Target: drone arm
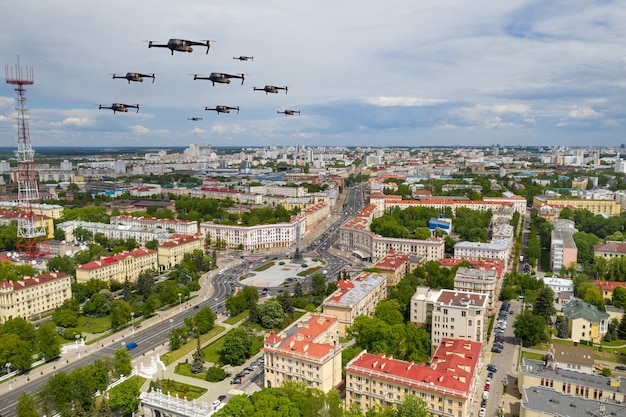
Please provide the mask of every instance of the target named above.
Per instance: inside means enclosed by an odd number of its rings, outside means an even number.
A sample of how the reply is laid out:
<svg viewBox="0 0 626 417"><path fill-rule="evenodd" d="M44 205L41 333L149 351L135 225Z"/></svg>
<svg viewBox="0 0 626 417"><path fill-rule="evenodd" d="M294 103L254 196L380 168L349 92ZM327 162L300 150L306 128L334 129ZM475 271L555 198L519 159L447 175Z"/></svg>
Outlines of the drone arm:
<svg viewBox="0 0 626 417"><path fill-rule="evenodd" d="M152 83L154 83L156 76L153 72L152 77Z"/></svg>
<svg viewBox="0 0 626 417"><path fill-rule="evenodd" d="M237 114L239 114L240 108L239 106L236 107L237 111Z"/></svg>

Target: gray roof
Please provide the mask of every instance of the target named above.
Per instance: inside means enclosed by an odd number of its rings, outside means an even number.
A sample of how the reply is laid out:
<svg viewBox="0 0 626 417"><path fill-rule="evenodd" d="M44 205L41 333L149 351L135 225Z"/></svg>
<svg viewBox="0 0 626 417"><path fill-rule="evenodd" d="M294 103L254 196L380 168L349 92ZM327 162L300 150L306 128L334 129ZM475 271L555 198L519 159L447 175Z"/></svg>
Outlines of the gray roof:
<svg viewBox="0 0 626 417"><path fill-rule="evenodd" d="M578 299L576 299L565 305L562 310L568 320L573 320L579 318L583 318L592 323L599 323L603 320L607 320L609 318L609 314L605 312L599 311L597 307Z"/></svg>
<svg viewBox="0 0 626 417"><path fill-rule="evenodd" d="M578 385L610 392L622 393L626 392L626 379L622 378L619 379L619 387L615 387L610 384L611 378L600 375L582 373L562 368L555 370L550 369L545 367L543 361L535 360L524 358L519 368L520 372L526 375L533 375L539 377L548 378L557 381L571 383L573 386Z"/></svg>
<svg viewBox="0 0 626 417"><path fill-rule="evenodd" d="M578 396L567 395L545 387L523 387L526 401L521 401L521 408L538 412L551 416L576 417L599 417L626 416L626 404L622 404L606 401L602 402L588 399Z"/></svg>

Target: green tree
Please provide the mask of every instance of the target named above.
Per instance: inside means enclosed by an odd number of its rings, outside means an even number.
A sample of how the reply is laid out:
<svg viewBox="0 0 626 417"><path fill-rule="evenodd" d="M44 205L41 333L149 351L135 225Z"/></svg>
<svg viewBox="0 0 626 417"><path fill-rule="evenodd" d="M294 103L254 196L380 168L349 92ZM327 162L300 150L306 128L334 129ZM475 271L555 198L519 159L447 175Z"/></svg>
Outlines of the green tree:
<svg viewBox="0 0 626 417"><path fill-rule="evenodd" d="M115 351L113 361L113 370L116 375L124 375L128 376L132 372L132 368L131 359L129 352L124 348L120 348Z"/></svg>
<svg viewBox="0 0 626 417"><path fill-rule="evenodd" d="M626 313L624 313L621 320L620 321L617 331L619 339L626 340Z"/></svg>
<svg viewBox="0 0 626 417"><path fill-rule="evenodd" d="M534 313L540 316L544 319L546 325L551 325L551 318L554 312L554 293L551 288L547 287L542 288L536 298L533 309Z"/></svg>
<svg viewBox="0 0 626 417"><path fill-rule="evenodd" d="M29 322L20 317L16 317L16 318L8 320L0 328L0 334L5 333L9 333L17 335L22 341L26 342L30 347L30 351L34 350L35 345L36 341L36 332L35 328L32 323Z"/></svg>
<svg viewBox="0 0 626 417"><path fill-rule="evenodd" d="M428 417L432 414L428 411L427 403L420 398L414 395L407 395L400 404L397 405L395 410L394 417Z"/></svg>
<svg viewBox="0 0 626 417"><path fill-rule="evenodd" d="M214 328L216 317L210 307L204 307L195 315L193 321L195 329L198 334L205 334Z"/></svg>
<svg viewBox="0 0 626 417"><path fill-rule="evenodd" d="M46 322L41 325L37 333L36 342L37 340L37 349L46 361L48 361L59 356L61 352L58 336L53 322ZM70 311L69 309L64 311Z"/></svg>
<svg viewBox="0 0 626 417"><path fill-rule="evenodd" d="M192 373L196 374L202 372L204 369L204 359L203 354L201 349L200 340L197 336L197 346L195 351L192 355L192 359L193 359L192 363L191 368Z"/></svg>
<svg viewBox="0 0 626 417"><path fill-rule="evenodd" d="M311 294L314 296L326 296L326 282L325 277L321 274L314 274L311 281Z"/></svg>
<svg viewBox="0 0 626 417"><path fill-rule="evenodd" d="M99 409L98 410L96 414L96 417L111 417L114 415L113 414L106 398L104 396L103 399Z"/></svg>
<svg viewBox="0 0 626 417"><path fill-rule="evenodd" d="M238 327L229 331L225 336L223 346L220 352L220 354L224 363L234 366L238 366L244 363L250 356L250 351L252 344L252 338L244 328Z"/></svg>
<svg viewBox="0 0 626 417"><path fill-rule="evenodd" d="M259 321L262 326L267 329L274 329L279 328L282 323L284 319L284 312L281 303L275 299L271 299L258 306Z"/></svg>
<svg viewBox="0 0 626 417"><path fill-rule="evenodd" d="M30 367L32 362L33 346L28 342L21 339L18 335L11 333L0 334L0 364L11 363L11 369L20 371L21 372L28 370Z"/></svg>
<svg viewBox="0 0 626 417"><path fill-rule="evenodd" d="M220 367L218 366L212 366L207 369L206 377L205 379L210 382L218 382L224 380L227 376L226 372Z"/></svg>
<svg viewBox="0 0 626 417"><path fill-rule="evenodd" d="M189 329L185 326L183 327L178 327L171 330L169 336L170 350L175 350L180 348L183 344L187 343L189 335Z"/></svg>
<svg viewBox="0 0 626 417"><path fill-rule="evenodd" d="M521 339L528 344L534 345L548 340L545 327L546 327L544 318L535 314L528 310L525 310L519 314L518 314L513 324L514 332L515 336Z"/></svg>
<svg viewBox="0 0 626 417"><path fill-rule="evenodd" d="M26 392L22 392L18 400L18 403L16 408L17 416L20 417L39 417L37 409L37 405L34 397Z"/></svg>
<svg viewBox="0 0 626 417"><path fill-rule="evenodd" d="M47 266L49 271L56 271L70 275L75 276L76 265L72 257L66 256L62 256L60 257L56 257L52 258L48 261Z"/></svg>
<svg viewBox="0 0 626 417"><path fill-rule="evenodd" d="M111 329L117 329L121 325L127 323L131 320L131 307L129 303L123 300L114 300L111 304L110 314L111 322Z"/></svg>
<svg viewBox="0 0 626 417"><path fill-rule="evenodd" d="M375 310L375 316L390 325L399 324L404 323L404 317L400 309L400 305L397 299L390 299L379 302Z"/></svg>
<svg viewBox="0 0 626 417"><path fill-rule="evenodd" d="M622 308L626 307L626 288L619 286L614 289L612 296L612 304L616 307L622 307Z"/></svg>
<svg viewBox="0 0 626 417"><path fill-rule="evenodd" d="M135 378L130 378L109 390L109 396L110 406L112 410L121 410L123 415L128 416L136 411L140 401L139 397L140 391L138 383Z"/></svg>

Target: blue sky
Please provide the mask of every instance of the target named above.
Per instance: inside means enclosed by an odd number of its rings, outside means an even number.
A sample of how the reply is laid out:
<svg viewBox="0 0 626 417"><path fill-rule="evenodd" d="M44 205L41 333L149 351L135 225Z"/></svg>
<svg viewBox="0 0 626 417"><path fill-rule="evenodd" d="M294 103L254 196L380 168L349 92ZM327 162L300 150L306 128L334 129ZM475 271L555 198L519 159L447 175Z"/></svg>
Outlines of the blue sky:
<svg viewBox="0 0 626 417"><path fill-rule="evenodd" d="M191 143L219 146L316 145L378 146L481 145L618 145L626 141L626 4L622 1L498 1L334 0L300 1L232 0L218 3L204 0L146 1L23 0L6 3L0 16L0 64L14 67L19 53L21 64L34 67L35 84L27 89L32 146L185 146ZM15 92L3 79L0 85L0 146L16 145ZM168 49L148 48L147 40L165 42L169 39L213 40L209 54L200 46L191 53L170 53ZM193 80L193 74L208 76L211 72L246 73L246 82L212 86L209 81ZM130 72L157 73L155 82L131 83L110 76ZM110 106L114 102L141 105L139 113L114 114L109 110L98 110L98 104ZM288 94L267 94L251 89L269 84L289 87ZM217 105L240 106L240 113L220 114L203 110ZM301 117L276 114L285 109L301 110ZM242 55L254 56L254 61L242 62L231 58ZM201 122L188 121L188 117L203 117Z"/></svg>

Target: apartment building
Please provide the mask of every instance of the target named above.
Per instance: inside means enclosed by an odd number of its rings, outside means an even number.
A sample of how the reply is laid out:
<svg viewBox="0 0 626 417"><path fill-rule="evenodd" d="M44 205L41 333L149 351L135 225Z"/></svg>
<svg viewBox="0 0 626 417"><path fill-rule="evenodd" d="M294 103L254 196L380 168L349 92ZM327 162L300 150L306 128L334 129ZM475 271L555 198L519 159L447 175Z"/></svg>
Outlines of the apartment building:
<svg viewBox="0 0 626 417"><path fill-rule="evenodd" d="M403 277L404 278L410 271L409 269L410 265L410 255L398 253L391 249L386 256L376 262L372 267L378 269L379 273L386 276L387 278L388 285L397 285Z"/></svg>
<svg viewBox="0 0 626 417"><path fill-rule="evenodd" d="M154 271L158 270L158 255L157 251L148 249L136 249L132 251L125 251L109 257L102 258L76 267L76 278L77 282L86 282L92 279L96 279L108 282L110 281L123 282L127 280L131 282L135 282L140 274L145 271Z"/></svg>
<svg viewBox="0 0 626 417"><path fill-rule="evenodd" d="M433 356L429 365L398 360L384 354L371 354L364 351L359 354L346 365L345 370L346 375L345 406L359 405L363 412L375 407L389 407L401 403L406 395L417 396L426 402L428 410L433 417L467 417L472 414L478 395L478 370L480 369L482 344L466 340L444 339Z"/></svg>
<svg viewBox="0 0 626 417"><path fill-rule="evenodd" d="M533 209L538 210L544 205L557 206L567 206L571 207L575 210L582 209L588 210L594 214L599 214L603 215L616 216L621 213L621 205L613 199L609 200L576 199L572 198L559 198L542 195L533 197Z"/></svg>
<svg viewBox="0 0 626 417"><path fill-rule="evenodd" d="M626 404L613 401L600 402L575 395L562 393L546 387L537 386L535 387L524 387L522 393L523 399L520 403L520 417L541 417L566 415L570 417L605 416L626 416Z"/></svg>
<svg viewBox="0 0 626 417"><path fill-rule="evenodd" d="M62 305L65 300L71 298L72 294L71 289L71 279L70 275L56 272L52 272L33 277L27 277L17 281L5 280L0 283L0 323L3 323L10 319L20 317L27 320L35 317L39 318L41 314L49 312Z"/></svg>
<svg viewBox="0 0 626 417"><path fill-rule="evenodd" d="M474 259L478 260L483 259L490 259L501 260L507 265L510 257L511 245L498 241L486 242L473 242L463 241L455 244L454 249L454 258L461 258L470 260Z"/></svg>
<svg viewBox="0 0 626 417"><path fill-rule="evenodd" d="M609 314L600 310L594 305L589 304L581 300L576 299L563 306L562 311L567 321L569 336L573 341L577 342L581 340L590 340L596 342L600 341L603 335L607 332L608 328Z"/></svg>
<svg viewBox="0 0 626 417"><path fill-rule="evenodd" d="M124 215L110 217L110 223L132 227L138 227L150 229L162 229L172 233L188 235L194 235L198 233L198 223L195 221L180 220L164 219L140 217Z"/></svg>
<svg viewBox="0 0 626 417"><path fill-rule="evenodd" d="M439 295L433 305L432 313L431 338L433 347L438 346L444 338L452 338L465 339L483 343L486 331L486 318L488 302L488 298L487 294L446 290L441 290Z"/></svg>
<svg viewBox="0 0 626 417"><path fill-rule="evenodd" d="M324 314L317 314L307 313L295 322L278 333L271 331L269 336L264 340L264 379L266 388L279 387L285 381L295 381L302 382L309 387L319 389L327 393L342 382L341 346L339 342L339 323L337 318Z"/></svg>
<svg viewBox="0 0 626 417"><path fill-rule="evenodd" d="M550 266L551 270L557 273L561 271L562 268L569 267L572 263L576 264L578 250L572 234L578 230L567 228L557 228L551 231L550 258Z"/></svg>
<svg viewBox="0 0 626 417"><path fill-rule="evenodd" d="M535 387L547 389L567 395L581 397L600 402L618 401L624 403L626 399L626 379L606 377L601 375L584 373L560 367L556 362L534 360L523 358L519 370L519 377L518 386L522 395L522 402L529 399L523 396L529 393L525 390Z"/></svg>
<svg viewBox="0 0 626 417"><path fill-rule="evenodd" d="M621 287L626 288L626 282L614 281L603 281L595 280L594 285L599 288L602 293L603 299L613 299L613 292L617 287Z"/></svg>
<svg viewBox="0 0 626 417"><path fill-rule="evenodd" d="M594 257L602 257L606 259L619 258L626 256L626 242L621 242L609 241L601 244L594 245Z"/></svg>
<svg viewBox="0 0 626 417"><path fill-rule="evenodd" d="M64 231L67 243L76 241L73 233L76 228L82 228L88 230L94 234L101 233L106 237L110 239L116 239L127 240L132 238L142 245L149 241L156 240L159 242L167 241L170 237L171 233L166 230L157 228L149 229L145 227L98 223L93 222L75 221L68 221L56 225L56 227Z"/></svg>
<svg viewBox="0 0 626 417"><path fill-rule="evenodd" d="M204 251L204 240L196 236L186 235L183 234L179 235L171 235L171 239L160 244L157 249L158 259L158 263L160 270L164 270L171 269L183 261L185 254L191 253L196 250Z"/></svg>
<svg viewBox="0 0 626 417"><path fill-rule="evenodd" d="M477 293L481 293L487 295L487 307L488 313L495 313L495 305L497 301L496 292L499 287L498 273L496 269L478 269L463 267L459 267L454 278L454 290L457 291Z"/></svg>
<svg viewBox="0 0 626 417"><path fill-rule="evenodd" d="M289 223L266 224L253 226L237 226L217 224L209 222L201 223L200 227L203 235L209 236L212 242L224 241L228 248L236 249L240 248L247 251L254 250L260 250L279 247L282 248L288 248L295 247L297 239L305 236L306 230L306 218L303 216L293 216Z"/></svg>
<svg viewBox="0 0 626 417"><path fill-rule="evenodd" d="M346 328L352 325L355 318L361 315L366 315L371 316L375 311L376 305L387 297L387 293L388 279L385 275L373 273L363 273L351 280L339 280L337 283L338 289L322 302L323 313L337 318L339 325L339 333L340 337L345 337L346 332Z"/></svg>

